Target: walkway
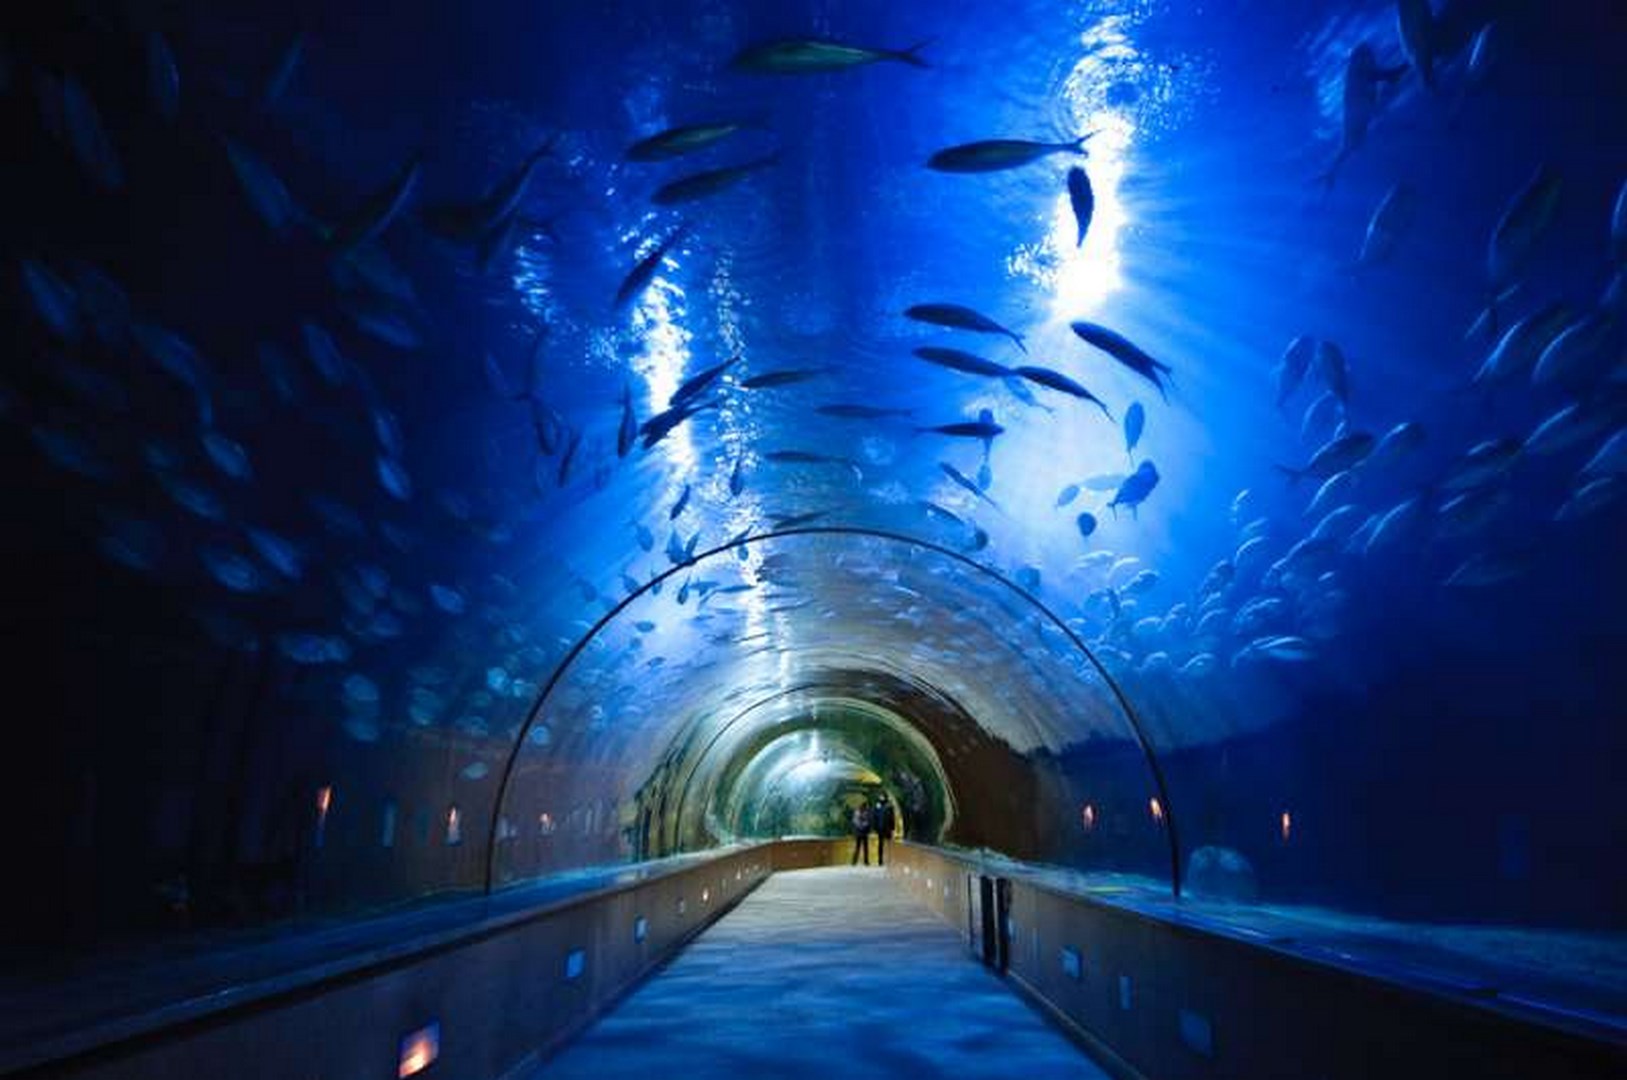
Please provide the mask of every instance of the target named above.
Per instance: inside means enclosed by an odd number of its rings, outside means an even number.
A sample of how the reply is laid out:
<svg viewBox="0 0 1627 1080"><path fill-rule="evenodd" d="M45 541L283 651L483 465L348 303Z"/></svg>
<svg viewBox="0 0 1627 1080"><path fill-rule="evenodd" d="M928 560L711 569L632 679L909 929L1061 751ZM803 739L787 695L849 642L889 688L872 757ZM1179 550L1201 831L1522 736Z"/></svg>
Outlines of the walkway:
<svg viewBox="0 0 1627 1080"><path fill-rule="evenodd" d="M873 869L830 868L778 873L689 945L673 962L534 1073L536 1079L647 1080L664 1076L836 1080L1041 1077L1094 1079L1107 1077L1070 1042L965 951L956 932Z"/></svg>

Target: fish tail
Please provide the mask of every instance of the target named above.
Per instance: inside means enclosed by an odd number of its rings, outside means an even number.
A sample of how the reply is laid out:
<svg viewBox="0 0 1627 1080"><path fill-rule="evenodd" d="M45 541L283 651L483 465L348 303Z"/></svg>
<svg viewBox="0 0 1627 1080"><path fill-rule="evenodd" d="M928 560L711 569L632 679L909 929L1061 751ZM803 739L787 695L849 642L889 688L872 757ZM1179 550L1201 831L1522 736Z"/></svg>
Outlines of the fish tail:
<svg viewBox="0 0 1627 1080"><path fill-rule="evenodd" d="M1009 332L1009 335L1020 350L1025 354L1028 352L1023 335L1015 332Z"/></svg>
<svg viewBox="0 0 1627 1080"><path fill-rule="evenodd" d="M1083 154L1087 153L1084 144L1096 134L1097 130L1092 130L1079 136L1068 144L1070 149L1076 153Z"/></svg>
<svg viewBox="0 0 1627 1080"><path fill-rule="evenodd" d="M1116 419L1106 405L1098 399L1095 402L1104 414L1110 423L1117 423Z"/></svg>
<svg viewBox="0 0 1627 1080"><path fill-rule="evenodd" d="M920 54L923 50L936 41L936 37L929 37L909 46L905 49L892 52L887 55L890 59L916 67L927 68L931 66Z"/></svg>

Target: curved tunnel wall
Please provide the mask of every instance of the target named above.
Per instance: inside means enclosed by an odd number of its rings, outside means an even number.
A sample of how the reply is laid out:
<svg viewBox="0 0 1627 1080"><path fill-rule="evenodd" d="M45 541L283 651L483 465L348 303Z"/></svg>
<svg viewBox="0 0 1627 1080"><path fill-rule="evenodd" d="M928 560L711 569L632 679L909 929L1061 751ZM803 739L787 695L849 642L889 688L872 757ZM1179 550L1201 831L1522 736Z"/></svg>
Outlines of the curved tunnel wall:
<svg viewBox="0 0 1627 1080"><path fill-rule="evenodd" d="M454 13L402 12L388 34L356 34L345 11L313 11L286 100L270 110L232 91L237 73L273 67L267 36L194 4L86 25L70 10L7 34L3 117L23 160L1 219L12 355L0 396L7 492L4 636L15 688L8 788L19 808L15 856L33 884L6 897L17 942L96 946L401 904L485 882L489 823L529 875L705 843L703 806L643 846L630 808L666 783L669 753L770 693L834 672L921 726L957 799L950 839L1074 867L1167 876L1167 831L1150 813L1148 767L1099 677L1022 599L934 560L833 543L818 562L750 544L732 576L685 565L657 597L647 583L700 550L800 517L910 535L967 553L1051 606L1127 690L1166 778L1184 853L1223 848L1247 857L1265 899L1410 918L1619 929L1627 882L1614 856L1626 686L1614 655L1627 605L1615 477L1577 478L1622 420L1612 378L1462 397L1492 343L1461 332L1484 304L1486 237L1541 163L1565 181L1510 317L1557 298L1580 315L1620 301L1610 220L1627 120L1600 104L1585 139L1563 123L1577 101L1622 102L1619 38L1582 6L1541 16L1506 3L1444 5L1443 72L1457 72L1483 29L1523 43L1485 87L1463 82L1462 124L1437 124L1414 80L1401 82L1325 202L1308 211L1304 182L1331 159L1346 62L1359 41L1400 62L1389 9L1308 4L1223 34L1180 14L1073 12L1038 3L943 26L944 72L878 66L824 87L751 84L784 138L782 166L752 178L671 248L649 291L612 314L605 300L679 220L643 202L659 178L621 159L631 139L738 99L720 61L749 41L807 30L811 7L674 5L616 24L591 12L545 12L503 41ZM942 145L1050 125L1103 128L1087 161L1100 190L1100 227L1069 253L1064 158L972 187L918 168ZM429 211L491 189L498 173L558 136L529 197L557 235L518 239L489 272ZM1015 363L1053 362L1103 395L1117 420L1140 401L1148 426L1135 449L1092 408L1021 382L985 384L915 365L911 350L951 342ZM1428 437L1356 470L1343 518L1309 513L1312 484L1283 485L1276 466L1307 463L1340 421L1378 436L1412 420ZM343 220L423 142L450 149L426 164L407 213L345 260L302 219ZM733 357L708 408L647 449L618 453L624 389L639 423L664 410L685 379ZM1171 401L1082 348L1068 321L1110 323L1178 367ZM1030 351L901 323L908 303L972 299L1024 333ZM1384 195L1404 181L1422 209L1384 265L1342 272ZM182 60L185 105L171 123L150 107L138 44L157 29ZM95 106L121 181L52 121L65 75ZM641 597L562 685L542 724L524 729L544 683L603 612L633 592ZM1343 343L1349 402L1310 375L1282 393L1298 335ZM911 12L850 10L836 20L851 40L916 41ZM1108 510L1113 478L1152 456L1163 479L1134 513ZM987 452L909 427L971 420L988 407L1006 428ZM897 427L817 412L863 401L915 411ZM269 224L257 163L273 173L302 212ZM507 753L523 737L511 814L496 798ZM618 94L583 76L585 57L631 80ZM432 70L389 60L438 41ZM876 99L897 102L902 126L877 126ZM1362 545L1311 536L1366 523ZM1570 405L1585 423L1535 438ZM747 382L817 368L793 388ZM1236 73L1276 72L1269 95Z"/></svg>
<svg viewBox="0 0 1627 1080"><path fill-rule="evenodd" d="M500 780L500 806L490 827L493 884L542 874L557 866L544 858L546 846L515 843L534 821L555 825L551 802L572 799L572 781L551 771L561 733L568 739L601 722L607 698L623 703L619 737L644 740L643 753L631 762L619 796L594 805L618 804L618 834L603 817L595 821L606 859L687 849L719 839L703 817L712 799L695 787L703 767L715 775L740 749L717 747L770 728L778 711L851 696L897 718L930 746L944 785L962 805L961 824L948 838L1029 858L1042 858L1071 827L1055 818L1056 776L1024 757L1023 751L1098 739L1139 749L1141 781L1130 806L1156 801L1161 809L1150 830L1097 853L1104 864L1125 864L1117 845L1134 850L1151 838L1167 848L1172 887L1179 889L1173 811L1155 757L1113 680L1072 631L1032 597L964 554L915 538L870 528L808 526L732 542L668 569L615 605L574 647L542 688L542 697L517 736ZM778 586L791 590L808 568L846 559L853 577L894 573L892 562L913 563L969 571L926 617L942 621L933 627L917 613L910 637L889 643L892 657L866 652L878 627L884 642L904 613L885 598L877 601L869 640L854 622L842 623L841 640L810 647L793 626L779 628L772 650L749 650L739 665L713 660L705 671L684 670L681 686L640 685L630 700L623 685L606 685L594 654L611 656L611 675L624 680L622 653L610 646L619 624L632 623L639 636L659 629L639 616L641 605L680 575L739 573L745 583L772 564ZM1018 645L976 615L975 600L1035 631L1039 640L1063 652L1020 654L1010 671L1035 670L1027 697L1011 682L976 715L934 681L932 642L961 661L980 651L968 623L978 623L992 650L1016 651ZM749 663L753 655L770 657L770 676L754 686ZM715 715L716 702L733 696L743 702L734 712ZM724 643L753 643L759 634L724 634ZM1104 788L1104 768L1098 764L1092 782ZM642 654L642 637L628 640L634 654ZM1146 870L1145 856L1138 851L1130 863ZM964 580L978 581L988 592L963 587ZM758 564L747 547L767 549ZM917 605L925 594L908 589ZM815 616L826 622L834 606Z"/></svg>

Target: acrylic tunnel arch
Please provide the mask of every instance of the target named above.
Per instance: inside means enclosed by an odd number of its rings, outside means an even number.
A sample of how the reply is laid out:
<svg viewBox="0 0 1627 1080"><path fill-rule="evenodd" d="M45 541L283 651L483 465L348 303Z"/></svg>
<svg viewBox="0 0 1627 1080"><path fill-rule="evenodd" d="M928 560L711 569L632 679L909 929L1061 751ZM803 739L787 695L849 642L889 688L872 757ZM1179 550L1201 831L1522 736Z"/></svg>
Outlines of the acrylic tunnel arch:
<svg viewBox="0 0 1627 1080"><path fill-rule="evenodd" d="M951 778L931 740L900 714L857 699L827 697L796 703L768 723L734 735L726 746L714 747L696 762L686 794L704 818L704 829L726 841L813 835L846 836L853 799L884 791L899 809L906 838L940 844L955 824L956 786L965 786L966 777Z"/></svg>
<svg viewBox="0 0 1627 1080"><path fill-rule="evenodd" d="M693 753L685 755L688 764L674 785L678 793L678 806L671 819L673 850L680 850L691 801L699 802L705 813L727 799L731 781L738 792L743 777L775 741L801 732L827 730L816 718L820 707L842 703L842 695L852 690L851 681L813 680L780 689L745 706L720 724L710 724L705 742ZM926 775L926 794L934 796L918 821L906 820L907 833L938 840L954 818L956 781L928 738L895 710L865 701L861 705L895 738L907 747L903 756L914 759L912 776ZM741 735L736 727L762 709L794 701L789 720L771 720ZM732 737L747 744L718 750L719 744Z"/></svg>
<svg viewBox="0 0 1627 1080"><path fill-rule="evenodd" d="M995 595L1009 598L996 604L1006 618L1030 621L1036 633L1059 637L1058 647L1074 657L1072 670L1099 683L1101 703L1110 708L1128 736L1123 743L1141 763L1154 795L1154 817L1166 848L1171 895L1179 899L1182 889L1181 847L1176 816L1164 770L1147 729L1126 692L1078 633L1033 593L992 568L950 547L903 532L859 525L807 525L743 535L704 550L653 575L651 579L614 603L569 647L540 690L507 751L495 789L484 852L484 890L491 894L499 885L499 855L503 841L518 834L505 813L516 795L516 776L527 747L541 736L543 746L550 736L542 718L586 652L602 642L608 630L642 599L657 594L670 582L725 554L734 553L743 562L751 549L767 548L776 555L785 554L773 545L831 542L836 544L865 543L894 552L935 557L966 582L981 582ZM610 802L586 810L590 822L594 813L616 813ZM604 731L604 709L594 704L596 730ZM751 657L773 649L772 645L761 645L741 655ZM993 640L1012 647L986 626L978 627ZM836 652L837 659L851 657L845 648ZM609 753L605 746L594 746L592 753ZM754 635L751 641L771 637L767 632Z"/></svg>

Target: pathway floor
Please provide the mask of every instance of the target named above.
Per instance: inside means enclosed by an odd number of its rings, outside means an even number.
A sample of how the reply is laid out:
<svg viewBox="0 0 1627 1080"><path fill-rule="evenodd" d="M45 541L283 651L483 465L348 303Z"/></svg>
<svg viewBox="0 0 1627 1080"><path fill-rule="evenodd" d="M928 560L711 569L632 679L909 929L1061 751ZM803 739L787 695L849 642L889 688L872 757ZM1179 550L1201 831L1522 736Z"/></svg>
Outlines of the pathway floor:
<svg viewBox="0 0 1627 1080"><path fill-rule="evenodd" d="M1078 1048L968 954L955 931L875 869L827 868L777 873L689 945L666 967L534 1073L535 1080L657 1080L664 1077L799 1078L810 1080L924 1080L928 1077L983 1078L1106 1078Z"/></svg>

